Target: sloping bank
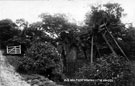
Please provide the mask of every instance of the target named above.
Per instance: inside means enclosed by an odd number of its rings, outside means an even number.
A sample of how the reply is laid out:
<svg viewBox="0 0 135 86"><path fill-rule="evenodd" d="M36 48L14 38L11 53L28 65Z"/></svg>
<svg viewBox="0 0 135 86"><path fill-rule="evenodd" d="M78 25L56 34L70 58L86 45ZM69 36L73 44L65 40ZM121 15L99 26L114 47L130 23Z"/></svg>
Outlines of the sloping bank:
<svg viewBox="0 0 135 86"><path fill-rule="evenodd" d="M8 64L7 63L5 60L5 56L2 55L2 51L0 51L0 86L30 86L30 84L26 83L28 82L23 81L21 76L17 73L15 71L13 67L14 66L12 66Z"/></svg>
<svg viewBox="0 0 135 86"><path fill-rule="evenodd" d="M6 58L6 57L2 55L2 51L0 51L0 86L62 86L60 85L55 84L57 83L50 81L52 80L48 80L46 79L45 81L45 78L41 79L42 78L39 79L37 78L33 79L35 78L31 79L32 78L28 79L24 78L18 74L19 73L15 72L14 67L9 64L8 63L5 58Z"/></svg>

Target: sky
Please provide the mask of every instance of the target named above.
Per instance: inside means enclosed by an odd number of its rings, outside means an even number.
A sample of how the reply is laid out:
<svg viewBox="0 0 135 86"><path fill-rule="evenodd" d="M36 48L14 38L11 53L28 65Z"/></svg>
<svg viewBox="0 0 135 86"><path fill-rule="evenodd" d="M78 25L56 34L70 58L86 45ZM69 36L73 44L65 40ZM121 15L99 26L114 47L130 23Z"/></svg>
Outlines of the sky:
<svg viewBox="0 0 135 86"><path fill-rule="evenodd" d="M135 25L135 16L134 18L135 12L135 0L0 0L0 20L8 18L13 20L14 22L17 19L24 18L26 20L30 23L42 20L38 17L41 13L47 13L51 14L62 13L67 15L70 21L76 22L80 24L83 22L84 22L85 16L88 11L90 11L90 6L94 5L103 4L109 2L115 2L121 4L121 7L125 9L124 13L127 13L127 16L123 18L122 17L122 22L125 23L133 23L134 27Z"/></svg>

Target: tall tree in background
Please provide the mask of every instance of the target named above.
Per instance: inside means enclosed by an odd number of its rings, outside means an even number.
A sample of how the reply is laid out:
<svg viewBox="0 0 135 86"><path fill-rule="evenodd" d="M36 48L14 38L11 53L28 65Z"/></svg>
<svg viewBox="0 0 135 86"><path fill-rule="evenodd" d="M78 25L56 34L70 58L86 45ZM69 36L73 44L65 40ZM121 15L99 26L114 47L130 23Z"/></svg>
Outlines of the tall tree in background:
<svg viewBox="0 0 135 86"><path fill-rule="evenodd" d="M120 39L122 40L123 35L125 31L125 25L121 22L121 18L123 14L123 10L124 11L120 6L118 3L106 3L108 4L104 4L103 6L100 5L96 7L93 6L91 12L86 15L86 19L85 22L86 24L89 28L90 29L92 30L92 34L94 34L95 35L94 40L96 41L96 45L101 45L103 48L104 42L103 38L100 37L102 37L100 32L104 31L99 27L104 24L106 25L106 26L109 30L109 31L117 40L117 42L119 38ZM110 41L111 44L112 40L109 40L113 38L110 38L108 35L108 39L110 39L107 41ZM114 51L113 49L112 51ZM111 47L110 48L111 50Z"/></svg>
<svg viewBox="0 0 135 86"><path fill-rule="evenodd" d="M29 24L28 21L24 20L26 19L20 18L22 19L18 19L17 18L16 23L21 30L22 28L22 30L28 27Z"/></svg>
<svg viewBox="0 0 135 86"><path fill-rule="evenodd" d="M20 31L17 27L17 26L12 20L8 19L3 19L5 20L1 20L0 23L0 42L4 49L6 45L5 45L7 41L11 38L15 37L13 36L18 36L20 33Z"/></svg>
<svg viewBox="0 0 135 86"><path fill-rule="evenodd" d="M59 36L60 32L65 31L63 30L67 29L67 24L66 26L67 22L67 21L64 15L59 14L55 15L41 14L40 16L42 20L43 25L42 26L42 27L44 31L44 32L49 33L52 37L57 38Z"/></svg>
<svg viewBox="0 0 135 86"><path fill-rule="evenodd" d="M86 16L86 25L90 26L88 27L93 27L97 28L101 25L105 23L109 29L115 37L121 37L122 35L122 31L126 29L123 28L125 28L123 23L121 22L121 18L124 14L123 11L124 11L122 7L119 7L121 6L117 3L106 3L108 4L104 4L103 6L92 7L91 13L88 13Z"/></svg>
<svg viewBox="0 0 135 86"><path fill-rule="evenodd" d="M56 44L58 48L59 46L59 51L60 51L64 59L66 59L66 55L68 55L70 51L76 43L75 44L76 39L75 41L75 35L78 30L78 26L75 24L68 22L68 21L65 15L61 14L50 15L46 14L41 14L40 16L42 19L42 28L45 33L51 35L49 36L55 40L54 42L55 46Z"/></svg>

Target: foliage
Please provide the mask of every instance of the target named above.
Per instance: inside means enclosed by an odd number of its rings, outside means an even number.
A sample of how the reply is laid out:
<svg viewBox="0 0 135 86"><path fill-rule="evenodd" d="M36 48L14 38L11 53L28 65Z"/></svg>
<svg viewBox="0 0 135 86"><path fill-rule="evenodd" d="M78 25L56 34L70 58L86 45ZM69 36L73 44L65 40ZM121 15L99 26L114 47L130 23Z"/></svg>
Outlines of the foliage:
<svg viewBox="0 0 135 86"><path fill-rule="evenodd" d="M20 65L20 62L22 58L22 56L15 56L7 55L6 58L7 62L14 67L15 70L17 70L19 65Z"/></svg>
<svg viewBox="0 0 135 86"><path fill-rule="evenodd" d="M92 64L94 65L88 64L84 65L83 67L79 69L79 70L76 74L76 78L79 79L86 79L101 80L108 80L110 79L114 81L112 82L103 82L99 81L89 82L77 83L78 85L76 86L83 86L81 85L88 86L90 85L95 86L99 86L101 84L106 84L106 86L113 86L115 84L119 86L127 86L131 81L133 77L130 67L130 66L126 60L125 61L124 57L119 56L115 56L112 54L108 56L104 56L100 58L97 58L96 63Z"/></svg>
<svg viewBox="0 0 135 86"><path fill-rule="evenodd" d="M66 31L72 30L76 30L77 28L76 29L77 25L75 24L73 24L69 22L68 21L65 15L61 14L57 14L53 15L45 14L44 13L40 15L40 16L42 20L42 27L44 31L45 32L50 34L52 38L58 38L61 32Z"/></svg>
<svg viewBox="0 0 135 86"><path fill-rule="evenodd" d="M17 19L16 22L17 26L21 29L24 29L28 27L28 23L25 19L21 18L22 19Z"/></svg>
<svg viewBox="0 0 135 86"><path fill-rule="evenodd" d="M87 50L87 51L91 52L90 51L87 46L87 44L90 44L91 36L92 35L94 35L94 44L96 44L96 47L99 48L99 53L103 49L108 49L108 47L106 43L105 42L104 37L103 39L102 34L106 33L106 35L105 35L108 41L114 49L115 50L119 51L115 44L114 42L108 33L107 34L103 26L103 25L106 26L106 27L110 33L114 36L114 39L120 43L123 43L119 45L124 45L128 44L124 41L126 37L125 38L126 30L125 25L121 22L121 18L122 18L124 13L123 13L124 11L122 7L121 8L120 4L116 3L108 3L106 4L105 4L97 6L92 6L91 8L91 12L87 13L85 22L86 26L87 29L85 30L89 33L86 33L85 39L84 37L83 40L86 39L84 43L83 43ZM125 46L122 46L122 49L125 49L124 51L126 51L126 50L128 46L126 46L126 49ZM122 53L118 52L117 54L121 54ZM118 41L122 40L121 41L121 42ZM102 29L101 27L102 25Z"/></svg>
<svg viewBox="0 0 135 86"><path fill-rule="evenodd" d="M124 25L121 21L121 17L122 17L124 13L122 12L124 11L122 7L117 3L106 3L108 4L104 4L103 6L100 5L96 7L93 6L92 9L93 10L89 13L87 13L85 22L87 26L88 25L90 27L92 27L93 31L97 33L100 26L100 25L105 24L106 24L106 25L115 37L119 37L121 38L123 31L124 29L125 31L125 27Z"/></svg>
<svg viewBox="0 0 135 86"><path fill-rule="evenodd" d="M64 58L63 61L66 65L66 58L69 53L68 52L74 48L76 48L78 53L77 54L78 58L81 57L87 59L91 56L90 55L91 37L94 33L94 49L99 48L99 51L103 52L101 51L107 52L101 49L106 48L105 42L100 32L102 32L100 26L103 24L105 24L109 30L109 31L115 38L122 47L122 49L126 50L129 55L131 51L129 50L134 49L135 37L135 28L133 27L126 28L124 24L120 21L123 16L123 9L119 4L115 3L108 3L101 6L102 5L95 7L93 6L90 12L86 15L85 26L79 26L73 23L70 23L67 19L65 15L61 14L49 15L51 14L41 14L40 17L42 20L41 22L37 22L30 24L26 21L24 19L20 19L16 20L16 24L10 20L9 19L1 20L0 23L0 42L4 45L15 44L13 45L22 44L22 50L24 55L25 52L25 55L21 61L20 65L18 70L28 72L30 71L36 73L43 74L43 75L50 70L49 72L56 72L52 74L60 73L62 72L63 62L62 64L61 57ZM104 56L98 59L96 63L92 65L88 64L84 65L84 67L80 68L79 72L77 73L78 77L78 78L82 78L105 79L116 78L115 83L119 80L120 84L124 82L120 80L129 80L124 77L125 76L129 77L128 73L124 73L127 72L131 72L125 68L129 65L123 64L127 62L122 58L124 57L110 55L108 56ZM108 36L108 40L112 45L114 47L112 42ZM22 28L22 31L18 30L18 28ZM58 48L59 54L57 51ZM94 54L95 56L95 52L94 50Z"/></svg>
<svg viewBox="0 0 135 86"><path fill-rule="evenodd" d="M29 27L28 24L24 24L26 23L22 20L17 20L17 22L21 25L18 27L23 27L23 28L18 36L16 36L8 40L8 43L16 45L17 44L23 45L22 46L22 53L24 54L25 51L29 48L30 48L31 45L32 47L33 42L40 41L45 42L43 41L47 41L50 42L54 40L51 38L46 34L44 32L41 28L42 22L38 22L30 24L29 23Z"/></svg>
<svg viewBox="0 0 135 86"><path fill-rule="evenodd" d="M56 38L61 31L67 28L65 27L64 29L63 27L67 21L64 17L64 15L54 15L54 16L46 14L41 14L40 16L42 20L43 25L42 26L45 32L50 33L52 37Z"/></svg>
<svg viewBox="0 0 135 86"><path fill-rule="evenodd" d="M45 42L36 42L38 43L33 43L33 44L26 52L26 54L21 62L21 64L18 70L19 72L19 69L21 73L22 69L25 73L25 71L28 72L36 73L47 76L49 75L46 75L48 70L50 70L50 74L61 74L62 72L62 63L61 58L58 52L57 53L57 49L49 43L47 42L43 43Z"/></svg>
<svg viewBox="0 0 135 86"><path fill-rule="evenodd" d="M4 19L0 21L0 40L2 48L5 48L6 45L5 44L7 41L15 36L19 36L18 35L20 32L20 30L18 30L17 26L12 20L8 19Z"/></svg>

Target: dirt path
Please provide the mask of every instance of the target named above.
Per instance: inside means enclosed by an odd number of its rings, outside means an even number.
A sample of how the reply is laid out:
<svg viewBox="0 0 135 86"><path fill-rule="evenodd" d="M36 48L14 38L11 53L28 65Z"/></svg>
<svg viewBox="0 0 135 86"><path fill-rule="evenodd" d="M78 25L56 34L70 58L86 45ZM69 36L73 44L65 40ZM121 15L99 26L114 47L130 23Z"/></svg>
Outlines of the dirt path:
<svg viewBox="0 0 135 86"><path fill-rule="evenodd" d="M0 51L0 86L31 86L29 84L22 80L22 78L19 74L15 72L14 67L13 67L6 62L5 58L6 57L2 55L2 51Z"/></svg>

